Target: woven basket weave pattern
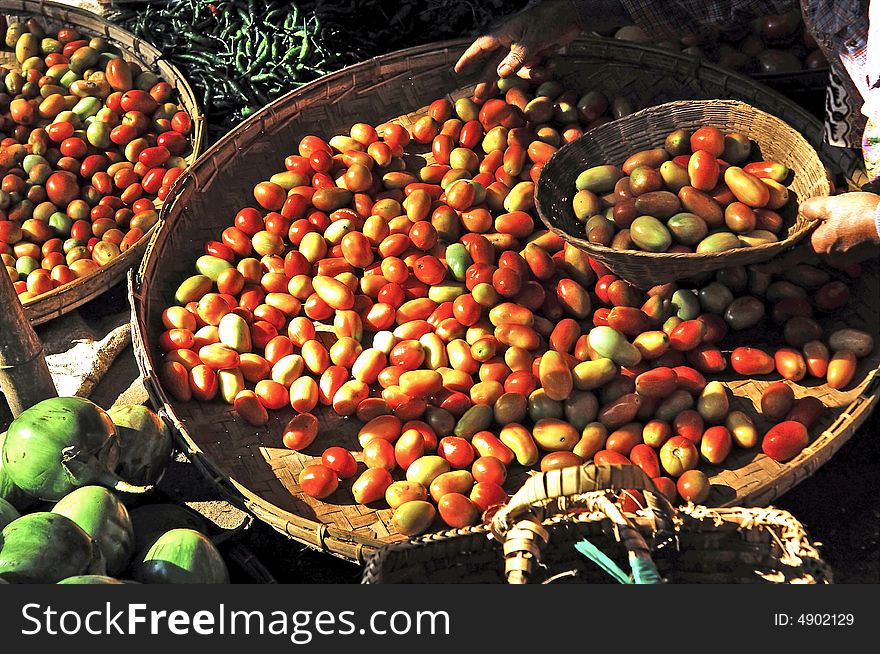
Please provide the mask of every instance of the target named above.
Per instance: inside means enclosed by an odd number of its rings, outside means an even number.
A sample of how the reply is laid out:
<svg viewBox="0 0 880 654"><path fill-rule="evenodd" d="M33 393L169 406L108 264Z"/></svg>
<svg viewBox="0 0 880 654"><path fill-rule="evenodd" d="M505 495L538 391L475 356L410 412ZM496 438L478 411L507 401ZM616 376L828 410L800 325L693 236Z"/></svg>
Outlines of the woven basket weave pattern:
<svg viewBox="0 0 880 654"><path fill-rule="evenodd" d="M673 583L831 583L834 574L809 539L802 524L786 511L770 508L743 508L715 509L691 504L680 508L676 520L676 539L654 550L653 558L664 580ZM470 528L446 531L383 547L367 560L362 577L364 584L413 583L505 583L504 562L501 543L491 537L488 526L482 525ZM575 543L586 538L617 562L625 562L626 555L604 515L596 513L576 513L547 519L541 523L550 535L549 545L545 548L532 583L614 583L613 579L574 550ZM654 518L643 515L632 520L649 541L654 533Z"/></svg>

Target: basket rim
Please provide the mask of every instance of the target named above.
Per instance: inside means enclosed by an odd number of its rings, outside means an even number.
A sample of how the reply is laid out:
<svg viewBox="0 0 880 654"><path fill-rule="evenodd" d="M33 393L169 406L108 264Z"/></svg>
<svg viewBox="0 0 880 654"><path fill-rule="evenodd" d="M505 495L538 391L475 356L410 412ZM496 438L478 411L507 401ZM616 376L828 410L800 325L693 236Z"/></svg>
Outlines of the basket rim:
<svg viewBox="0 0 880 654"><path fill-rule="evenodd" d="M754 79L760 80L781 81L785 81L793 79L799 81L806 79L817 79L820 77L827 77L831 71L830 67L826 67L814 69L805 69L789 73L763 73L759 72L748 74Z"/></svg>
<svg viewBox="0 0 880 654"><path fill-rule="evenodd" d="M818 223L809 221L798 226L784 239L779 241L719 252L703 253L689 253L649 252L641 250L620 250L599 244L591 243L568 232L554 225L548 216L549 212L544 205L546 194L541 194L540 176L544 175L549 165L555 158L591 135L624 124L638 122L647 116L685 106L725 106L754 113L768 119L781 123L799 135L807 147L807 156L824 168L816 150L802 135L785 121L778 117L739 100L716 100L677 100L648 107L623 117L593 128L577 139L565 145L554 152L541 171L535 194L535 208L543 224L552 232L586 251L591 251L611 257L625 256L657 261L722 262L740 253L761 254L786 249L802 239L802 237ZM822 189L826 195L831 191L827 179L822 179Z"/></svg>
<svg viewBox="0 0 880 654"><path fill-rule="evenodd" d="M160 213L159 229L150 238L147 252L138 267L129 271L129 300L132 311L132 335L135 358L152 403L171 429L176 441L201 473L215 486L222 496L233 504L253 514L288 537L346 560L363 563L366 556L389 543L334 527L280 508L225 472L204 454L157 381L157 368L153 366L146 340L150 337L146 325L145 302L142 296L152 251L165 241L176 218L173 210L176 203L185 204L189 193L198 191L203 179L209 180L217 165L213 158L233 142L235 135L248 130L260 130L264 121L280 105L289 103L300 95L318 89L325 89L340 81L353 79L355 74L373 70L384 62L399 58L415 58L448 50L458 51L469 45L470 39L462 38L425 44L375 57L341 69L311 82L280 97L245 120L203 152L184 174L167 199ZM814 472L825 460L821 455L829 448L828 438L833 439L835 445L842 445L871 410L877 398L876 393L868 398L856 398L845 412L850 414L851 422L835 427L813 441L798 460L819 459L812 464L795 468L788 466L773 480L751 490L748 496L739 498L741 503L766 503L777 496L776 485L792 478L802 479ZM625 52L632 63L646 53L670 54L658 49L606 42L602 39L584 38L578 40L587 45L596 44L613 53ZM694 62L679 54L680 60L699 64L693 72L707 70L762 90L762 85L742 76L703 62ZM807 123L819 128L818 121L778 93L768 88L765 92L789 108Z"/></svg>
<svg viewBox="0 0 880 654"><path fill-rule="evenodd" d="M75 6L47 0L0 0L0 14L17 16L30 15L76 26L90 33L103 36L119 47L126 54L152 67L158 67L160 78L173 82L193 123L192 138L192 151L186 158L188 166L192 165L201 153L205 142L204 116L196 95L184 74L152 45L100 15ZM45 293L22 302L29 321L34 326L51 321L98 297L123 280L126 272L138 263L152 237L158 230L158 221L134 244L105 265L83 276Z"/></svg>
<svg viewBox="0 0 880 654"><path fill-rule="evenodd" d="M683 52L682 50L673 50L650 45L645 43L616 38L612 35L603 35L593 30L590 34L590 38L600 39L604 41L611 41L617 43L625 43L659 52L674 54L705 63L736 75L744 76L750 79L759 81L768 80L774 81L781 80L787 80L793 77L797 78L810 77L817 74L822 74L826 76L830 73L831 69L827 64L823 67L812 69L806 68L789 73L747 72L741 72L726 68L708 58Z"/></svg>

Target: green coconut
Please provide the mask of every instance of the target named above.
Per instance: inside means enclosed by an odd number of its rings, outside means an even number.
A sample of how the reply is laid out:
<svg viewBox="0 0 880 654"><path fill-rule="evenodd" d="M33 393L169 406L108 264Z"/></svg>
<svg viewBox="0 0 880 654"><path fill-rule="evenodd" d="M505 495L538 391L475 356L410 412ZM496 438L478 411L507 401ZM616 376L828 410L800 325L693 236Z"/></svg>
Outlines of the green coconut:
<svg viewBox="0 0 880 654"><path fill-rule="evenodd" d="M87 574L106 574L106 563L98 543L77 524L65 516L51 512L36 512L21 517L8 524L0 533L0 577L11 583L54 583L71 576Z"/></svg>
<svg viewBox="0 0 880 654"><path fill-rule="evenodd" d="M131 510L130 516L134 531L134 548L135 556L134 560L139 561L143 560L149 550L162 535L173 529L192 529L208 536L209 525L207 520L199 513L185 506L172 503L157 503L139 506Z"/></svg>
<svg viewBox="0 0 880 654"><path fill-rule="evenodd" d="M149 550L142 561L132 566L132 578L142 583L155 584L222 584L229 583L228 569L220 553L210 539L200 532L189 529L173 529L160 536Z"/></svg>
<svg viewBox="0 0 880 654"><path fill-rule="evenodd" d="M115 473L119 452L116 428L106 411L87 399L76 397L49 398L22 412L9 426L2 453L4 469L16 486L31 496L48 501L57 501L78 487L89 485L101 485L127 492L145 492L150 488L134 486L123 480Z"/></svg>
<svg viewBox="0 0 880 654"><path fill-rule="evenodd" d="M75 575L62 580L56 583L63 585L121 585L125 583L111 576L103 575Z"/></svg>
<svg viewBox="0 0 880 654"><path fill-rule="evenodd" d="M134 536L132 524L127 509L112 491L100 486L85 486L74 490L56 503L51 511L69 517L97 542L105 559L108 574L114 576L125 571L134 552Z"/></svg>
<svg viewBox="0 0 880 654"><path fill-rule="evenodd" d="M156 412L143 405L120 405L111 408L108 413L116 427L119 446L119 455L116 472L121 478L130 483L139 485L158 484L171 458L173 447L170 431Z"/></svg>
<svg viewBox="0 0 880 654"><path fill-rule="evenodd" d="M5 431L0 434L0 499L4 500L20 511L26 510L37 501L15 485L4 466L2 452L7 433Z"/></svg>
<svg viewBox="0 0 880 654"><path fill-rule="evenodd" d="M11 504L0 497L0 530L21 516L18 510Z"/></svg>

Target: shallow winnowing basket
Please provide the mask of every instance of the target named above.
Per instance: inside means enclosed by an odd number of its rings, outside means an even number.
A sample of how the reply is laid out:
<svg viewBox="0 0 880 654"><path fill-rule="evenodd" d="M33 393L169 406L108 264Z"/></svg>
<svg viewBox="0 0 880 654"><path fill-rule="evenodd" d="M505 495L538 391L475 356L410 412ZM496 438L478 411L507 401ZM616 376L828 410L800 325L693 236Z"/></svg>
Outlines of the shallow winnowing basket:
<svg viewBox="0 0 880 654"><path fill-rule="evenodd" d="M831 584L833 575L799 521L788 512L771 508L712 508L691 504L674 508L637 466L587 464L533 475L488 524L433 534L383 547L367 560L362 577L363 584L400 583L614 583L614 577L597 564L596 550L616 564L620 573L628 568L655 569L664 583L754 583ZM646 506L636 514L624 513L614 503L615 495L626 489L643 490ZM578 545L594 555L589 559L574 546Z"/></svg>
<svg viewBox="0 0 880 654"><path fill-rule="evenodd" d="M810 197L828 195L830 188L825 169L816 151L804 137L782 120L742 102L729 100L694 100L670 102L648 108L590 130L583 136L559 149L542 169L536 188L536 208L541 219L548 228L604 264L617 275L643 288L726 267L747 265L766 261L793 246L809 231L811 223L795 210L796 204ZM715 126L725 133L736 132L743 133L758 144L762 157L782 163L794 172L794 179L789 187L791 200L783 212L787 231L781 241L716 253L657 253L634 250L617 250L587 241L583 224L576 219L571 202L576 192L575 181L580 172L592 166L606 164L622 165L629 156L639 151L662 146L667 135L680 127L692 131L703 126Z"/></svg>
<svg viewBox="0 0 880 654"><path fill-rule="evenodd" d="M180 71L164 59L162 53L154 47L96 14L73 6L42 0L0 0L0 15L10 20L37 17L46 28L58 28L64 25L74 26L89 37L101 36L120 49L125 59L137 63L142 69L152 71L176 89L178 99L182 107L193 118L193 131L191 135L192 153L186 158L191 164L200 153L203 145L204 125L195 94ZM127 271L137 264L145 251L149 240L155 231L154 226L138 242L105 265L85 276L24 302L25 312L32 325L39 325L67 313L104 293L124 279ZM14 53L5 48L0 54L0 65L18 67Z"/></svg>
<svg viewBox="0 0 880 654"><path fill-rule="evenodd" d="M172 302L179 283L191 274L206 242L218 238L242 206L252 203L254 185L280 170L302 136L347 134L353 123L393 121L409 126L427 112L428 104L439 97L458 98L471 94L477 75L459 77L451 69L471 40L463 39L450 42L428 44L367 61L320 78L279 99L253 115L206 151L180 179L160 213L160 224L139 267L130 276L133 351L152 403L170 426L180 448L223 497L294 540L359 563L382 545L405 539L394 528L387 505L358 505L347 482L322 501L303 494L297 479L303 467L318 460L325 447L338 444L359 453L359 421L319 409L320 430L316 441L302 453L283 447L282 433L294 410L272 411L268 425L255 430L221 402L179 402L157 381L163 354L156 341L163 330L162 311ZM630 98L635 105L686 98L737 97L785 118L816 145L828 165L856 184L855 164L847 150L822 146L822 125L776 93L744 78L684 56L602 39L575 40L557 60L557 72L564 84L583 93L593 88ZM878 395L869 384L880 360L880 352L861 360L853 386L841 392L824 386L796 389L796 394L818 393L830 410L815 428L816 439L794 460L780 464L753 450L737 450L723 466L709 471L713 490L706 506L764 506L811 475L845 443L872 411ZM853 289L851 325L877 332L880 276L872 266ZM757 418L755 404L769 380L751 379L727 382L733 407ZM524 483L524 468L510 469L507 490L514 492Z"/></svg>

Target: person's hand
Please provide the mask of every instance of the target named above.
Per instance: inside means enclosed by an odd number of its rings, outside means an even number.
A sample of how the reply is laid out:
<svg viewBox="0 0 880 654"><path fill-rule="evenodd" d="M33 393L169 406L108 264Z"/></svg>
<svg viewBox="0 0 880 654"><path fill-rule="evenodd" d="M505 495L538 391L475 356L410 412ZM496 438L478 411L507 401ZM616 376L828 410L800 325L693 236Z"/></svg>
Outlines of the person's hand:
<svg viewBox="0 0 880 654"><path fill-rule="evenodd" d="M832 265L844 265L861 261L877 254L877 245L880 241L874 222L875 211L880 201L880 196L870 193L852 192L833 196L810 198L800 205L800 210L808 219L821 221L812 234L810 245L800 245L767 262L750 266L755 271L768 274L779 274L796 265L805 263L814 265L819 263L823 258Z"/></svg>
<svg viewBox="0 0 880 654"><path fill-rule="evenodd" d="M807 199L800 207L801 213L809 219L822 221L811 235L811 244L816 253L833 256L860 254L867 244L879 244L880 240L875 223L875 216L880 199L880 195L863 192L850 192L834 196L818 197Z"/></svg>
<svg viewBox="0 0 880 654"><path fill-rule="evenodd" d="M479 61L502 48L510 49L497 64L497 56L488 62L474 92L475 97L484 98L491 94L491 87L496 77L510 77L538 63L547 55L566 45L576 38L582 31L570 0L550 0L515 15L505 21L491 32L476 39L460 58L453 69L459 73L469 69Z"/></svg>

